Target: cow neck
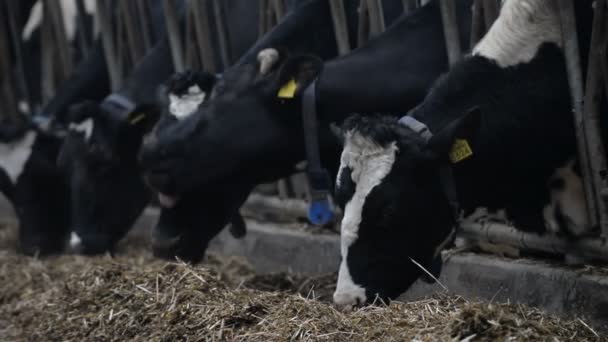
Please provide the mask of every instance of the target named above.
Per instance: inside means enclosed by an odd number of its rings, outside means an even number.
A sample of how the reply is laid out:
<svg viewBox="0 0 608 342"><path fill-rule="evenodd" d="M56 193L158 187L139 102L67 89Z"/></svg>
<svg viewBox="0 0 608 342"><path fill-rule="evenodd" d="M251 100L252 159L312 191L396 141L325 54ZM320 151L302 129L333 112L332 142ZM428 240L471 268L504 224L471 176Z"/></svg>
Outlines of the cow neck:
<svg viewBox="0 0 608 342"><path fill-rule="evenodd" d="M448 201L451 208L454 221L458 222L460 210L460 203L458 197L452 166L449 161L445 160L440 166L439 171L439 176L441 185L446 198ZM417 134L421 136L424 141L428 142L433 136L433 132L428 127L428 126L411 116L406 116L399 119L399 123L404 126L409 128Z"/></svg>
<svg viewBox="0 0 608 342"><path fill-rule="evenodd" d="M346 55L326 63L318 80L319 112L319 120L325 123L341 122L353 112L364 114L379 113L402 115L422 101L437 77L448 70L448 63L444 40L441 16L437 0L419 9L403 16L382 34L371 40L365 45ZM471 17L470 8L471 0L455 1L462 48L468 51Z"/></svg>

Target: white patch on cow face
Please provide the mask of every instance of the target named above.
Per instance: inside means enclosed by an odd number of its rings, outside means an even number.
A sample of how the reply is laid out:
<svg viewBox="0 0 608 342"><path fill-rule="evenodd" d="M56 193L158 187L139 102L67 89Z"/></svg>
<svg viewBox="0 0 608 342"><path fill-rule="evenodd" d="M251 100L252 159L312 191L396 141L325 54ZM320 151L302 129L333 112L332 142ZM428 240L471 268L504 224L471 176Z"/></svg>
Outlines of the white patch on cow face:
<svg viewBox="0 0 608 342"><path fill-rule="evenodd" d="M16 184L20 176L23 172L25 166L31 155L33 146L37 136L37 133L33 131L28 131L22 138L13 142L6 144L0 144L0 169L6 173L13 184Z"/></svg>
<svg viewBox="0 0 608 342"><path fill-rule="evenodd" d="M179 120L185 119L186 118L196 111L200 104L203 103L206 97L206 93L202 91L198 85L194 85L188 88L188 93L183 95L179 96L173 93L169 94L170 105L169 106L169 110L172 115Z"/></svg>
<svg viewBox="0 0 608 342"><path fill-rule="evenodd" d="M78 234L74 232L72 232L70 238L69 244L70 248L74 250L80 247L82 241Z"/></svg>
<svg viewBox="0 0 608 342"><path fill-rule="evenodd" d="M75 37L77 25L77 18L78 12L76 2L76 0L59 0L60 7L62 11L62 16L64 21L64 25L67 38L69 41L73 41ZM22 33L22 41L29 41L34 31L41 26L44 16L43 6L42 1L38 0L31 9L29 18L24 27ZM85 0L84 4L85 12L90 15L94 15L96 11L95 0ZM95 17L94 28L94 32L98 33L97 26L97 20Z"/></svg>
<svg viewBox="0 0 608 342"><path fill-rule="evenodd" d="M263 50L258 53L257 59L259 66L259 72L261 75L265 75L271 70L274 65L279 59L279 54L277 50L273 48L268 48Z"/></svg>
<svg viewBox="0 0 608 342"><path fill-rule="evenodd" d="M566 165L555 170L550 179L559 179L563 181L563 188L555 189L550 189L550 202L543 210L543 216L548 230L557 233L560 229L556 215L556 208L559 207L562 215L565 220L566 227L569 232L578 236L584 234L591 228L587 218L587 209L585 195L582 180L573 170L575 162L571 159Z"/></svg>
<svg viewBox="0 0 608 342"><path fill-rule="evenodd" d="M351 176L353 181L356 185L355 191L352 197L345 206L341 227L341 253L342 259L339 271L338 280L334 297L334 303L338 305L354 305L359 302L363 304L366 300L365 288L354 283L347 262L349 248L354 244L358 237L359 226L362 219L362 212L366 198L375 186L379 185L389 172L394 164L398 148L394 142L387 147L382 147L356 133L349 132L346 134L345 145L341 157L340 175L345 167L352 169Z"/></svg>
<svg viewBox="0 0 608 342"><path fill-rule="evenodd" d="M496 61L500 67L507 67L531 61L537 53L539 46L543 43L554 43L561 47L562 40L558 9L558 2L553 0L506 0L498 18L486 34L473 50L473 55L480 55Z"/></svg>
<svg viewBox="0 0 608 342"><path fill-rule="evenodd" d="M92 118L88 118L83 121L79 123L70 123L68 127L71 131L83 134L85 139L85 141L89 141L92 135L94 128L94 123Z"/></svg>

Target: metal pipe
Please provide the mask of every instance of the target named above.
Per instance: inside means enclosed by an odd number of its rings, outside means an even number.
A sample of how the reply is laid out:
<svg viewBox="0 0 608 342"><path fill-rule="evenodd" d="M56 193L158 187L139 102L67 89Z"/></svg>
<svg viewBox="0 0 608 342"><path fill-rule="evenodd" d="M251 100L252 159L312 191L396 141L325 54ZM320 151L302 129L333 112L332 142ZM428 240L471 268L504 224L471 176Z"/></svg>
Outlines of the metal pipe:
<svg viewBox="0 0 608 342"><path fill-rule="evenodd" d="M206 4L199 1L191 1L191 9L195 19L194 24L196 32L196 38L202 65L204 70L211 72L217 72L217 68L213 52L211 32L211 26L209 20L209 15Z"/></svg>
<svg viewBox="0 0 608 342"><path fill-rule="evenodd" d="M370 34L372 37L384 32L386 27L384 17L383 9L382 4L380 0L368 0L367 3L368 12L368 16L370 23Z"/></svg>
<svg viewBox="0 0 608 342"><path fill-rule="evenodd" d="M497 0L482 0L484 1L483 8L485 23L486 30L489 30L492 25L499 15L499 8Z"/></svg>
<svg viewBox="0 0 608 342"><path fill-rule="evenodd" d="M111 83L111 87L112 91L116 91L119 87L121 83L121 78L119 65L114 43L114 37L112 28L111 17L108 10L106 1L101 0L97 0L96 4L97 8L97 12L104 53Z"/></svg>
<svg viewBox="0 0 608 342"><path fill-rule="evenodd" d="M568 254L575 253L589 257L608 261L608 244L605 238L582 238L575 240L566 240L554 235L548 234L541 235L520 231L513 227L498 223L472 223L466 222L461 224L458 233L459 236L472 240L497 244L504 244L522 249L533 251L557 254Z"/></svg>
<svg viewBox="0 0 608 342"><path fill-rule="evenodd" d="M559 6L560 18L563 41L563 47L566 60L568 78L573 106L575 129L578 145L578 155L582 173L588 212L588 216L589 222L593 225L598 225L597 206L595 192L592 181L593 177L592 170L588 154L588 149L583 104L583 80L580 62L580 55L578 49L578 38L576 34L576 27L572 0L559 0Z"/></svg>
<svg viewBox="0 0 608 342"><path fill-rule="evenodd" d="M225 22L225 11L223 10L222 1L218 0L212 0L217 33L220 50L220 54L223 65L223 68L227 68L231 64L232 58L231 54L229 41L230 39L228 29Z"/></svg>
<svg viewBox="0 0 608 342"><path fill-rule="evenodd" d="M359 5L358 14L358 27L357 46L360 47L364 45L369 39L370 33L370 23L368 19L368 8L366 0L361 0Z"/></svg>
<svg viewBox="0 0 608 342"><path fill-rule="evenodd" d="M174 66L176 72L183 72L185 68L184 52L180 35L180 27L179 27L177 11L172 0L163 0L163 8L165 16L166 28L168 33L168 37L171 48L172 57Z"/></svg>
<svg viewBox="0 0 608 342"><path fill-rule="evenodd" d="M138 29L138 26L131 13L131 1L119 1L120 10L122 13L122 23L124 27L128 42L128 50L132 60L133 64L140 60L144 53L142 47L140 47L140 43L142 40L142 36Z"/></svg>
<svg viewBox="0 0 608 342"><path fill-rule="evenodd" d="M472 20L470 42L470 47L473 48L481 39L483 35L484 28L483 5L483 0L475 0L473 4Z"/></svg>
<svg viewBox="0 0 608 342"><path fill-rule="evenodd" d="M68 42L67 35L64 24L63 12L58 1L51 1L47 0L43 2L44 6L48 9L46 14L50 14L50 16L45 16L43 20L51 19L54 42L54 52L58 58L61 73L60 78L60 82L63 82L68 76L71 73L72 67L71 59L68 53L70 50L70 46Z"/></svg>
<svg viewBox="0 0 608 342"><path fill-rule="evenodd" d="M33 108L33 101L30 94L26 80L25 70L21 40L20 31L16 22L15 18L18 17L17 9L12 1L6 1L6 15L3 16L2 22L8 22L9 26L9 30L13 43L13 49L15 56L14 62L16 71L16 83L22 99L25 99L30 109ZM7 41L3 47L8 55L9 50ZM11 72L10 68L5 72ZM7 60L10 66L10 59ZM4 75L10 75L8 73Z"/></svg>
<svg viewBox="0 0 608 342"><path fill-rule="evenodd" d="M597 0L595 4L595 10L593 24L585 93L583 117L584 123L585 136L587 141L587 149L589 161L597 213L602 229L604 236L608 236L608 209L606 203L601 195L601 190L608 187L606 176L607 169L605 153L600 130L600 105L602 85L601 72L601 47L606 39L606 0ZM570 35L576 36L576 30L575 30ZM572 15L575 13L572 8Z"/></svg>
<svg viewBox="0 0 608 342"><path fill-rule="evenodd" d="M344 55L350 51L350 46L346 14L344 4L342 0L329 0L330 8L331 10L338 51L340 55Z"/></svg>
<svg viewBox="0 0 608 342"><path fill-rule="evenodd" d="M87 56L90 45L90 39L91 35L86 24L85 20L86 12L84 4L84 0L76 0L78 29L77 33L78 37L80 51L83 59Z"/></svg>
<svg viewBox="0 0 608 342"><path fill-rule="evenodd" d="M152 46L151 27L150 22L149 1L141 0L136 0L136 8L137 16L140 20L140 24L142 35L142 40L144 51L148 51Z"/></svg>
<svg viewBox="0 0 608 342"><path fill-rule="evenodd" d="M457 25L455 3L451 0L440 0L440 7L443 25L444 36L449 63L450 67L462 58L459 34Z"/></svg>

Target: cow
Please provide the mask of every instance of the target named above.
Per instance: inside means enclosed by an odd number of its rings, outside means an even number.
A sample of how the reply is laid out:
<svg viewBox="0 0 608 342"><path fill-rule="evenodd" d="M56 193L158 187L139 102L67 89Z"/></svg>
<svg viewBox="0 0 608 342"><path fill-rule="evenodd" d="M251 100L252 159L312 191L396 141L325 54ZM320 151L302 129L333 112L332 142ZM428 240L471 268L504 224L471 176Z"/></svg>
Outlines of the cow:
<svg viewBox="0 0 608 342"><path fill-rule="evenodd" d="M19 250L25 254L34 255L47 255L61 252L66 244L69 234L69 207L66 205L69 201L66 184L62 175L56 167L55 157L58 152L61 143L61 139L37 128L27 122L26 118L22 116L20 120L14 121L4 121L0 123L0 190L7 198L13 206L20 224L19 235Z"/></svg>
<svg viewBox="0 0 608 342"><path fill-rule="evenodd" d="M20 250L27 254L47 255L63 251L68 241L70 221L70 196L67 179L62 171L55 166L61 146L64 141L67 112L70 105L80 101L101 99L109 94L109 80L101 43L98 39L94 45L69 78L57 91L55 96L39 111L31 117L20 116L17 122L6 120L0 124L3 135L1 148L4 152L3 163L0 167L0 173L5 181L0 189L15 208L20 224ZM38 31L41 18L36 16L37 10L42 4L38 1L34 7L23 32L23 38L31 41ZM152 38L156 41L163 28L163 22L160 1L152 5ZM70 2L63 1L62 8Z"/></svg>
<svg viewBox="0 0 608 342"><path fill-rule="evenodd" d="M295 51L290 53L289 47L272 45L266 47L277 47L273 64L264 68L256 61L238 64L226 71L216 85L213 94L197 111L189 116L157 128L145 142L140 154L141 163L149 184L171 203L179 204L197 188L201 194L196 200L211 203L229 203L231 208L238 208L255 185L275 180L295 172L295 165L305 159L304 142L301 121L301 96L303 91L313 80L317 80L317 103L321 152L324 163L336 171L340 150L329 130L330 122L340 122L352 111L379 110L405 112L421 101L434 80L448 68L438 1L433 1L425 6L397 20L387 31L348 55L323 63L323 58ZM188 249L202 258L208 241L221 230L230 215L220 220L214 219L203 227L204 231L167 231L167 245L176 244L183 251ZM456 5L462 46L466 48L470 29L471 1L458 1ZM277 92L291 79L298 85L292 99L278 99ZM191 236L208 237L194 241ZM232 203L232 199L239 199L240 203Z"/></svg>
<svg viewBox="0 0 608 342"><path fill-rule="evenodd" d="M380 299L393 299L408 289L419 276L433 269L442 248L450 238L459 217L486 211L495 219L512 221L520 230L538 233L559 233L569 236L581 236L590 232L581 180L575 163L576 143L564 56L561 50L562 37L557 2L538 0L506 0L498 19L468 57L453 66L449 72L438 79L424 100L404 117L356 115L346 120L339 131L344 143L339 172L336 179L336 198L345 211L341 226L341 261L334 302L339 305L356 305ZM591 18L591 1L576 1L576 10L581 47L588 47Z"/></svg>
<svg viewBox="0 0 608 342"><path fill-rule="evenodd" d="M144 135L158 120L161 110L158 89L161 84L174 73L169 42L166 35L139 63L124 83L121 89L111 94L101 102L87 101L72 107L67 120L68 134L61 148L57 163L68 180L71 197L71 216L72 234L70 249L76 252L87 254L96 254L111 251L117 242L127 233L150 200L151 193L141 177L136 155ZM251 45L256 38L253 21L250 14L256 8L252 2L246 6L234 6L236 13L228 13L228 18L249 18L247 22L240 24L234 33L238 38L232 50L239 54ZM209 75L208 81L197 90L205 93L210 93L216 77ZM173 214L161 214L160 222L168 222ZM242 225L242 218L235 216L236 226ZM215 50L217 57L220 49Z"/></svg>

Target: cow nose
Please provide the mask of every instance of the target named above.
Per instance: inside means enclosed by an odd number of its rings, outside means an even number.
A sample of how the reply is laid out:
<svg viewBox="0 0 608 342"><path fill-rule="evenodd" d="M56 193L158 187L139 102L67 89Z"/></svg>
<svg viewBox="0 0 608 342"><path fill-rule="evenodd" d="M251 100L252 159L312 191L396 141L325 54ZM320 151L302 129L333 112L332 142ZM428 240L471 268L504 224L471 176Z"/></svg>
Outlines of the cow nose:
<svg viewBox="0 0 608 342"><path fill-rule="evenodd" d="M365 303L365 296L354 292L348 292L336 291L333 296L334 304L340 307L346 307L359 306Z"/></svg>

